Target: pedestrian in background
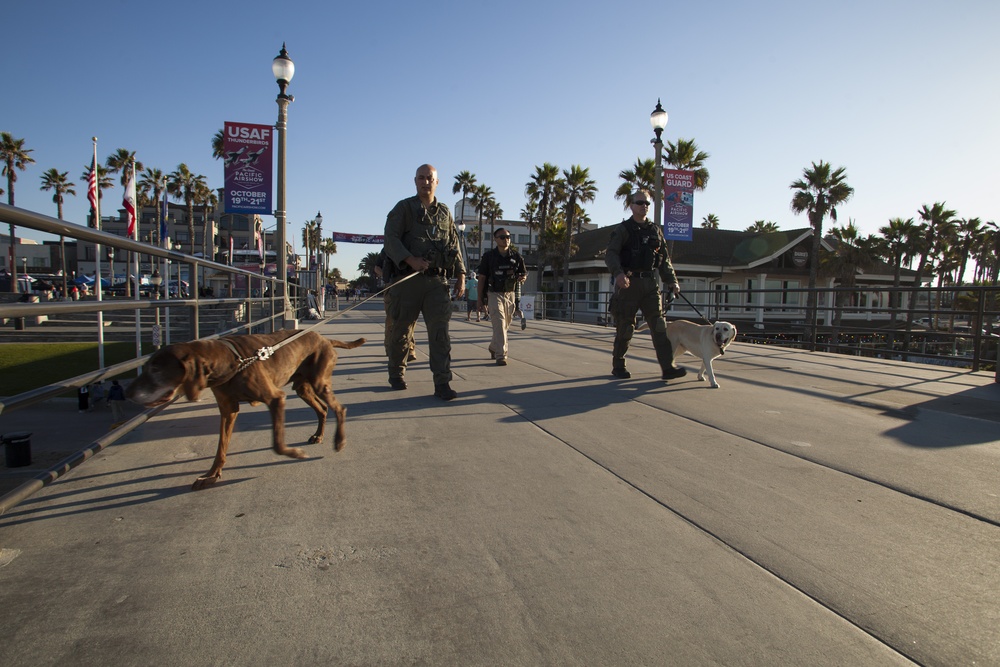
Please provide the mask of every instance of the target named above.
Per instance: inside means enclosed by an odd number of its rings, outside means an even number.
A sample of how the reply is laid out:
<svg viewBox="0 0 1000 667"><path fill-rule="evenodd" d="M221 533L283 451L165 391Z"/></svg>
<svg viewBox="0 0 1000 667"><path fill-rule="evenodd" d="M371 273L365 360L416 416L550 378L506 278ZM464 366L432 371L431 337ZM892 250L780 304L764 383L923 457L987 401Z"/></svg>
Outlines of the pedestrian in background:
<svg viewBox="0 0 1000 667"><path fill-rule="evenodd" d="M90 396L90 405L89 410L99 409L105 398L105 391L102 381L97 381L91 385Z"/></svg>
<svg viewBox="0 0 1000 667"><path fill-rule="evenodd" d="M467 321L471 321L471 314L475 309L476 317L476 322L480 322L480 308L478 302L478 281L476 276L470 275L466 281L467 316Z"/></svg>
<svg viewBox="0 0 1000 667"><path fill-rule="evenodd" d="M506 366L508 350L508 330L516 309L515 291L518 284L526 279L527 273L523 257L511 246L511 234L502 227L494 231L495 247L484 254L477 269L478 285L478 307L482 308L485 300L490 318L493 334L489 350L497 366Z"/></svg>
<svg viewBox="0 0 1000 667"><path fill-rule="evenodd" d="M124 389L117 380L113 380L112 385L109 389L107 399L112 411L113 423L117 425L124 420L124 415L123 404L126 399Z"/></svg>

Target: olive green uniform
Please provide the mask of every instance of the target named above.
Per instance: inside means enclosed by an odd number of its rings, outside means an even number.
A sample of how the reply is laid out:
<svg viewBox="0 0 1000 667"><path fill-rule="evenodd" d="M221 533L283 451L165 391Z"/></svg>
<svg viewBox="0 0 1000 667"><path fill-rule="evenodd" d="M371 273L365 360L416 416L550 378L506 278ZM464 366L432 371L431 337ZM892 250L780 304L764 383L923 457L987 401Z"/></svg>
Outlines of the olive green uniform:
<svg viewBox="0 0 1000 667"><path fill-rule="evenodd" d="M402 282L390 289L386 316L393 322L386 342L390 381L404 377L412 327L421 313L428 333L429 361L435 387L451 382L449 321L452 312L448 277L466 273L459 247L459 236L448 207L436 200L426 209L417 195L397 202L386 218L384 248L389 260L394 264L401 278L413 272L405 260L409 256L422 257L430 262L430 269Z"/></svg>
<svg viewBox="0 0 1000 667"><path fill-rule="evenodd" d="M614 319L616 328L613 350L613 369L621 370L625 369L625 357L635 330L637 312L642 311L643 317L649 326L657 359L664 373L673 368L673 350L666 333L666 322L663 316L660 278L670 291L678 281L669 258L666 243L659 227L647 220L636 222L630 217L616 227L611 234L606 254L606 263L614 278L624 271L629 278L630 286L624 289L616 288L609 307L610 313Z"/></svg>

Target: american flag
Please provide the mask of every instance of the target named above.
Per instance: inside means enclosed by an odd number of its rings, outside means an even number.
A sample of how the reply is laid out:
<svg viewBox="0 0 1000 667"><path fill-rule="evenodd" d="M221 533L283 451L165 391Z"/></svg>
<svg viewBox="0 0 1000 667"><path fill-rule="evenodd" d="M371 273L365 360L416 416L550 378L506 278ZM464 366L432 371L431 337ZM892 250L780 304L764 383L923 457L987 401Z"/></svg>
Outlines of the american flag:
<svg viewBox="0 0 1000 667"><path fill-rule="evenodd" d="M130 167L127 178L123 200L123 206L128 215L127 236L130 238L135 238L136 224L136 192L134 162Z"/></svg>
<svg viewBox="0 0 1000 667"><path fill-rule="evenodd" d="M93 210L98 210L98 199L99 197L97 185L97 175L98 167L95 151L94 163L88 177L88 198Z"/></svg>

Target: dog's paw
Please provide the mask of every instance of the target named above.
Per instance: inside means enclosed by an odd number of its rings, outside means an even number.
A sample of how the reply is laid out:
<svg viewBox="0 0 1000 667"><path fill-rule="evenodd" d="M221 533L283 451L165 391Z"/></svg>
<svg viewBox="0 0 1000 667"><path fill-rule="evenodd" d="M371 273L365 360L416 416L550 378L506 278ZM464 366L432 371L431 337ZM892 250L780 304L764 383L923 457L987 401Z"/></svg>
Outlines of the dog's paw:
<svg viewBox="0 0 1000 667"><path fill-rule="evenodd" d="M285 454L291 458L300 459L305 459L309 458L307 453L303 449L295 447L297 448L287 448Z"/></svg>
<svg viewBox="0 0 1000 667"><path fill-rule="evenodd" d="M221 474L214 475L208 475L197 478L192 486L192 490L195 491L205 488L214 484L221 479Z"/></svg>
<svg viewBox="0 0 1000 667"><path fill-rule="evenodd" d="M716 389L720 388L720 386L717 382L710 384L711 388Z"/></svg>
<svg viewBox="0 0 1000 667"><path fill-rule="evenodd" d="M346 439L342 438L334 442L334 451L338 452L342 450L346 444Z"/></svg>
<svg viewBox="0 0 1000 667"><path fill-rule="evenodd" d="M323 438L320 436L314 435L309 438L308 443L310 444L314 444L321 443Z"/></svg>

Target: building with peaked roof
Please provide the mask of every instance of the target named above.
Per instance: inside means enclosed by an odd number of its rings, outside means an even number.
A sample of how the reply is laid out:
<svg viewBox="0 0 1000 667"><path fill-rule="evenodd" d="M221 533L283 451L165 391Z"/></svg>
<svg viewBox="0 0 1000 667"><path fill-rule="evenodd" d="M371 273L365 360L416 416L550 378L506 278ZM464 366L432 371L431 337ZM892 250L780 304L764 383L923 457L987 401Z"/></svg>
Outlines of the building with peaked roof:
<svg viewBox="0 0 1000 667"><path fill-rule="evenodd" d="M764 321L800 322L804 319L811 256L812 229L806 228L768 233L700 228L694 228L692 241L673 241L672 262L685 297L693 306L681 300L674 303L670 315L682 318L698 318L695 307L708 318L758 324ZM606 249L613 229L613 225L579 233L573 237L577 250L570 259L569 288L573 295L575 318L581 320L604 321L613 278L605 264ZM888 315L870 313L869 307L884 308L888 303L888 291L894 280L892 266L877 261L873 269L857 274L846 318L888 319ZM559 276L553 274L550 266L529 280L528 292L537 284L540 291L555 291ZM840 287L836 278L820 274L819 288ZM821 304L821 324L832 321L832 304ZM912 285L916 272L903 270L901 285ZM823 239L823 247L830 251L835 250L836 240ZM527 263L534 264L536 259L533 255Z"/></svg>

